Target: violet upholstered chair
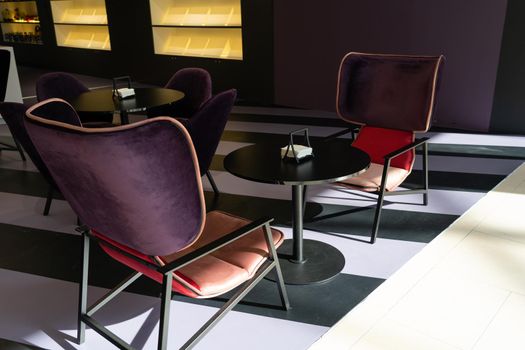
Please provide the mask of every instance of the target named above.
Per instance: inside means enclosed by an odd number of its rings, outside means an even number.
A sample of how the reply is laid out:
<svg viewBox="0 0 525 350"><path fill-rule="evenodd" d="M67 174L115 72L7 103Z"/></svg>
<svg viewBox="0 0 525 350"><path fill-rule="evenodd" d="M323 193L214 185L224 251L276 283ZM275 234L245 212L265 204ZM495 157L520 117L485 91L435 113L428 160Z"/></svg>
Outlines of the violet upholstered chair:
<svg viewBox="0 0 525 350"><path fill-rule="evenodd" d="M69 102L81 94L90 90L82 83L82 82L72 75L64 72L54 72L44 74L37 79L36 86L36 95L38 101L43 101L52 98L59 98ZM79 117L85 127L98 127L111 126L113 118L113 114L104 112L91 112L87 113L79 113Z"/></svg>
<svg viewBox="0 0 525 350"><path fill-rule="evenodd" d="M180 120L188 130L193 142L198 158L200 171L202 176L206 175L215 194L218 195L219 191L215 182L209 170L212 160L217 148L224 130L229 115L232 109L236 96L236 89L230 89L214 96L210 99L189 119L182 119Z"/></svg>
<svg viewBox="0 0 525 350"><path fill-rule="evenodd" d="M50 173L33 144L27 133L24 123L25 113L28 107L20 103L8 102L0 103L0 112L13 136L17 139L31 160L48 184L49 184L46 202L44 208L43 215L48 215L50 210L53 194L58 191L55 183Z"/></svg>
<svg viewBox="0 0 525 350"><path fill-rule="evenodd" d="M119 348L126 349L131 347L94 318L93 314L142 274L162 284L158 349L166 349L171 296L175 292L194 298L210 298L236 289L233 296L182 348L190 348L233 307L262 277L275 268L278 276L278 288L283 308L288 309L289 305L275 249L283 240L283 233L268 226L272 219L264 218L252 222L220 211L206 212L198 161L190 136L182 124L173 118L163 117L148 119L137 123L111 128L85 128L55 121L58 117L42 118L41 108L46 108L48 102L44 101L27 110L26 129L65 198L85 225L78 230L82 233L82 271L79 296L78 341L83 343L86 324ZM107 254L133 270L130 276L92 306L87 307L87 292L90 242L98 243ZM47 108L46 113L52 113L52 108Z"/></svg>
<svg viewBox="0 0 525 350"><path fill-rule="evenodd" d="M184 68L179 70L172 76L164 87L168 89L172 89L181 91L185 94L184 98L169 105L152 108L148 110L148 117L165 116L170 116L176 118L184 118L189 119L200 109L203 104L211 98L212 94L212 82L210 74L206 70L199 68Z"/></svg>
<svg viewBox="0 0 525 350"><path fill-rule="evenodd" d="M0 49L0 101L4 101L6 96L9 74L10 63L11 63L10 51L4 49ZM19 152L21 158L24 162L26 159L22 147L19 142L8 123L8 128L13 138L14 145L6 143L0 142L0 151L15 151Z"/></svg>
<svg viewBox="0 0 525 350"><path fill-rule="evenodd" d="M348 122L362 126L352 146L362 149L370 155L372 162L369 169L360 176L350 178L337 184L353 189L377 194L377 201L370 241L374 243L377 236L384 196L390 195L423 193L423 204L428 205L428 163L427 138L415 139L415 133L425 132L429 129L436 101L436 95L444 61L444 56L412 56L357 53L351 52L343 58L339 71L336 106L339 117ZM415 158L416 147L421 147L423 155L423 184L421 188L406 190L396 190L411 173Z"/></svg>

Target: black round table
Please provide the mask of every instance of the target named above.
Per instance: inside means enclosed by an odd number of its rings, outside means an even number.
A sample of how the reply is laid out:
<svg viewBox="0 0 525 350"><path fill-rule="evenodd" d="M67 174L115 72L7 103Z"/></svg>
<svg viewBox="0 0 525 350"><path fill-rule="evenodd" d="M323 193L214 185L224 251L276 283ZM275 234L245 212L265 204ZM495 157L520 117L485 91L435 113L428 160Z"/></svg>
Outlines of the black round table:
<svg viewBox="0 0 525 350"><path fill-rule="evenodd" d="M135 96L120 100L113 93L113 89L109 88L102 88L88 91L71 100L71 104L76 111L81 112L120 112L121 124L129 124L128 113L141 112L153 107L165 105L179 100L184 98L184 93L177 90L162 88L134 88L135 92Z"/></svg>
<svg viewBox="0 0 525 350"><path fill-rule="evenodd" d="M286 185L292 185L293 222L292 220L293 239L285 241L278 251L284 279L287 284L310 284L324 282L336 276L344 268L345 260L341 252L334 247L319 241L303 239L303 194L304 186L340 181L363 173L370 166L370 158L365 152L350 146L349 140L334 140L313 145L314 157L298 163L293 160L281 160L280 149L284 145L268 144L256 144L239 149L227 155L224 160L225 169L238 177L257 182Z"/></svg>

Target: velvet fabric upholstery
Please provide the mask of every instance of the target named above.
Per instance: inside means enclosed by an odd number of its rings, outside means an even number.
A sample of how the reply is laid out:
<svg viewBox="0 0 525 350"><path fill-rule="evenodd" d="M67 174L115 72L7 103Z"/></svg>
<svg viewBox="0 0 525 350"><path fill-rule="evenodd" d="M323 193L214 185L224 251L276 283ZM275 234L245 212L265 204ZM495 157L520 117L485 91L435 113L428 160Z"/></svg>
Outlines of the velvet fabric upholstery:
<svg viewBox="0 0 525 350"><path fill-rule="evenodd" d="M410 144L415 141L414 133L410 131L395 130L368 126L363 126L359 131L356 139L351 145L366 152L370 157L372 163L380 164L384 164L384 157L388 154L394 151ZM390 165L399 168L411 171L415 157L415 150L412 149L392 159Z"/></svg>
<svg viewBox="0 0 525 350"><path fill-rule="evenodd" d="M27 108L24 104L11 102L2 102L0 105L0 114L5 121L11 133L19 142L33 163L48 183L54 187L56 186L52 177L47 167L43 162L38 152L34 146L25 128L24 119Z"/></svg>
<svg viewBox="0 0 525 350"><path fill-rule="evenodd" d="M218 94L211 98L192 118L182 121L188 130L192 138L198 158L201 175L205 174L209 169L211 162L219 143L229 115L233 107L236 96L236 89L231 89Z"/></svg>
<svg viewBox="0 0 525 350"><path fill-rule="evenodd" d="M212 83L210 74L206 70L199 68L183 68L176 72L170 79L165 86L165 88L182 91L185 95L183 99L166 106L161 106L153 108L148 111L148 117L163 116L169 116L177 118L191 118L212 95Z"/></svg>
<svg viewBox="0 0 525 350"><path fill-rule="evenodd" d="M47 73L39 77L36 83L36 93L38 101L43 101L52 98L59 98L69 102L81 94L90 90L85 85L72 75L64 72L54 72L50 73ZM111 123L113 119L113 113L97 113L91 112L89 113L79 113L80 120L84 123L88 123L101 122L107 124Z"/></svg>
<svg viewBox="0 0 525 350"><path fill-rule="evenodd" d="M11 59L10 55L10 51L2 49L0 49L0 101L4 101L7 89L9 73L10 61Z"/></svg>
<svg viewBox="0 0 525 350"><path fill-rule="evenodd" d="M64 123L77 126L83 126L78 115L71 105L64 100L57 98L52 98L47 100L40 102L32 106L32 114L39 117L46 119Z"/></svg>
<svg viewBox="0 0 525 350"><path fill-rule="evenodd" d="M26 127L32 140L62 193L82 222L92 229L119 243L148 255L165 255L184 248L192 243L200 234L203 228L205 211L201 180L194 150L189 135L179 122L171 118L158 118L114 128L88 129L42 119L34 115L31 107L27 112Z"/></svg>
<svg viewBox="0 0 525 350"><path fill-rule="evenodd" d="M345 56L340 65L336 106L339 116L349 122L373 126L410 131L423 132L428 130L434 106L436 102L435 96L442 70L444 60L443 56L407 56L372 54L350 53Z"/></svg>

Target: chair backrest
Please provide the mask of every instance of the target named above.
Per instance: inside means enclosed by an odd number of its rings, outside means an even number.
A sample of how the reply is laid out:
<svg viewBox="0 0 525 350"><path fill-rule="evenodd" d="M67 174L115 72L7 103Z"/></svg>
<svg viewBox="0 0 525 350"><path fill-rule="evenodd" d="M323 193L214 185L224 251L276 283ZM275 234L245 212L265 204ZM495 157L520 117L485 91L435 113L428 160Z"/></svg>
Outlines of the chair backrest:
<svg viewBox="0 0 525 350"><path fill-rule="evenodd" d="M176 72L167 83L165 88L175 89L184 92L185 96L183 99L173 104L170 114L175 117L190 118L196 113L203 104L211 98L212 94L212 83L210 74L206 70L199 68L183 68Z"/></svg>
<svg viewBox="0 0 525 350"><path fill-rule="evenodd" d="M229 115L231 111L236 98L236 89L231 89L216 95L206 102L201 108L193 117L189 119L186 125L191 136L198 156L201 174L204 174L208 170L223 133Z"/></svg>
<svg viewBox="0 0 525 350"><path fill-rule="evenodd" d="M6 50L0 49L0 101L4 101L5 99L7 89L9 72L10 62L11 58L10 55L10 51Z"/></svg>
<svg viewBox="0 0 525 350"><path fill-rule="evenodd" d="M344 57L340 66L339 73L336 105L338 114L342 119L354 123L378 127L418 132L423 132L428 130L436 101L436 94L444 60L444 56L411 56L355 53L351 52Z"/></svg>
<svg viewBox="0 0 525 350"><path fill-rule="evenodd" d="M89 91L89 90L85 85L72 75L64 72L54 72L50 73L47 73L39 77L36 83L36 90L37 100L40 101L46 100L52 98L60 98L69 102L70 101L82 93Z"/></svg>
<svg viewBox="0 0 525 350"><path fill-rule="evenodd" d="M16 138L26 152L33 163L45 179L49 184L55 186L55 183L47 167L43 162L38 152L34 146L26 130L24 122L25 114L27 108L24 104L12 102L2 102L0 105L0 114L5 121L13 137Z"/></svg>
<svg viewBox="0 0 525 350"><path fill-rule="evenodd" d="M51 98L46 100L46 103L41 103L33 107L31 113L36 116L46 119L77 126L82 126L81 121L77 113L71 105L66 101L62 99L58 98Z"/></svg>
<svg viewBox="0 0 525 350"><path fill-rule="evenodd" d="M132 124L110 128L89 129L49 120L34 115L33 111L48 102L44 101L27 110L26 128L35 146L54 178L59 189L83 223L93 230L115 241L147 255L167 255L184 248L193 243L202 231L205 218L205 206L197 159L190 136L179 122L171 118L155 118Z"/></svg>

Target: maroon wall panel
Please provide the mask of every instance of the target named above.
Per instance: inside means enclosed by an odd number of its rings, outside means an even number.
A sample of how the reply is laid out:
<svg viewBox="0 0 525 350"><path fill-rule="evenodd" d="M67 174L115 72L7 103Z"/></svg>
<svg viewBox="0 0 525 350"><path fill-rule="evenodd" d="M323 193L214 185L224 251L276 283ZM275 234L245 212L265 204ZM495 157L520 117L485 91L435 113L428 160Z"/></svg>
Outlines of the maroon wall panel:
<svg viewBox="0 0 525 350"><path fill-rule="evenodd" d="M447 59L434 125L482 131L487 131L489 127L507 0L344 0L278 0L274 2L275 78L275 103L288 106L335 111L336 77L339 63L344 54L350 51L433 55L444 54Z"/></svg>

